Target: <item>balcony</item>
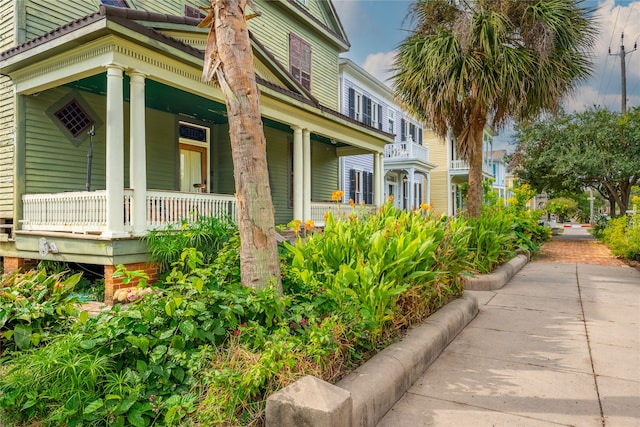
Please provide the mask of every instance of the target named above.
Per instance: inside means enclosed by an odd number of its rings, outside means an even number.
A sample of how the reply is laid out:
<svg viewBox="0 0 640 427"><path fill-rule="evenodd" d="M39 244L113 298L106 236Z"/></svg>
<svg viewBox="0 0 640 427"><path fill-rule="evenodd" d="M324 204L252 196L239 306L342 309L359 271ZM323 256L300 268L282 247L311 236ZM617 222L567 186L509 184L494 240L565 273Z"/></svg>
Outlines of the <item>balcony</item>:
<svg viewBox="0 0 640 427"><path fill-rule="evenodd" d="M450 171L455 174L468 174L469 167L468 162L461 160L454 160L450 162ZM493 171L491 166L488 162L483 162L483 174L491 176L493 175Z"/></svg>
<svg viewBox="0 0 640 427"><path fill-rule="evenodd" d="M427 164L429 163L429 154L428 147L417 144L413 142L401 142L399 143L389 144L385 145L384 158L386 162L390 161L395 162L414 162L416 161Z"/></svg>

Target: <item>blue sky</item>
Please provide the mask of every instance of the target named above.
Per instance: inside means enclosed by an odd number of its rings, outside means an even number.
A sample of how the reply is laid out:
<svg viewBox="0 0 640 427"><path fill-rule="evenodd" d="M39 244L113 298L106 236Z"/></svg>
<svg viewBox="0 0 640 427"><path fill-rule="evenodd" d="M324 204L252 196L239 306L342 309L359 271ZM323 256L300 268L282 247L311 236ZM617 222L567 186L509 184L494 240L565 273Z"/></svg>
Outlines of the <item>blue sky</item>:
<svg viewBox="0 0 640 427"><path fill-rule="evenodd" d="M627 107L640 106L640 51L632 52L635 41L640 43L640 1L620 0L588 0L583 3L585 7L597 8L594 15L599 25L600 31L594 49L594 74L589 80L580 86L572 96L567 97L564 103L566 109L570 111L582 111L588 106L597 105L605 106L614 111L620 111L621 99L621 76L620 57L608 54L609 48L612 54L617 54L620 50L621 35L624 31L624 43L626 53L627 95ZM406 36L411 23L406 17L408 9L412 2L408 0L332 0L346 31L351 45L350 51L344 55L383 81L389 76L388 69L393 61L396 48ZM509 130L505 130L496 138L499 143L506 143L510 138Z"/></svg>

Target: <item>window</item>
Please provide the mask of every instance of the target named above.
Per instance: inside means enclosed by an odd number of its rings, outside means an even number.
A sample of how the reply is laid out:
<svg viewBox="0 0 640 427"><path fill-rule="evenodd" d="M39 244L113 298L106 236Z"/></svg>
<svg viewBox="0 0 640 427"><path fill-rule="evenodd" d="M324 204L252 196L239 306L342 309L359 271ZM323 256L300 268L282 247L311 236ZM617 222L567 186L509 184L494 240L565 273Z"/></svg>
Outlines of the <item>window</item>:
<svg viewBox="0 0 640 427"><path fill-rule="evenodd" d="M185 17L189 17L203 19L205 18L205 16L199 9L192 6L186 5L184 7L184 15Z"/></svg>
<svg viewBox="0 0 640 427"><path fill-rule="evenodd" d="M395 119L395 111L390 109L388 111L388 132L393 134L394 133L395 133L394 129Z"/></svg>
<svg viewBox="0 0 640 427"><path fill-rule="evenodd" d="M54 113L55 117L57 117L60 122L64 127L74 138L79 136L91 126L94 122L77 100L73 99L68 103Z"/></svg>
<svg viewBox="0 0 640 427"><path fill-rule="evenodd" d="M354 181L354 197L353 199L356 204L358 204L363 200L362 196L363 190L363 171L359 171L357 170L353 172L355 172Z"/></svg>
<svg viewBox="0 0 640 427"><path fill-rule="evenodd" d="M380 123L379 122L379 109L380 107L377 103L372 101L371 104L371 126L378 128Z"/></svg>
<svg viewBox="0 0 640 427"><path fill-rule="evenodd" d="M310 90L311 70L311 48L310 44L306 42L299 37L293 34L290 34L290 38L289 53L290 69L293 76L305 89Z"/></svg>
<svg viewBox="0 0 640 427"><path fill-rule="evenodd" d="M350 169L350 198L357 204L363 203L368 204L373 204L373 173L354 169Z"/></svg>
<svg viewBox="0 0 640 427"><path fill-rule="evenodd" d="M128 4L127 4L126 0L101 0L101 3L105 5L118 7L123 8L129 8Z"/></svg>
<svg viewBox="0 0 640 427"><path fill-rule="evenodd" d="M362 96L359 92L355 94L354 106L355 116L354 114L354 119L358 121L362 121L363 117L362 100Z"/></svg>

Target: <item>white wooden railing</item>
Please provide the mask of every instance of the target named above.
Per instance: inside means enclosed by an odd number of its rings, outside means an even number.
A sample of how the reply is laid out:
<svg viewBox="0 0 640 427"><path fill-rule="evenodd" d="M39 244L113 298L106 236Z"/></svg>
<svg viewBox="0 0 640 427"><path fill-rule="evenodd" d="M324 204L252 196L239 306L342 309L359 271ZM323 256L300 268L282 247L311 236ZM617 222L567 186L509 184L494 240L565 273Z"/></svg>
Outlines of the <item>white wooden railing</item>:
<svg viewBox="0 0 640 427"><path fill-rule="evenodd" d="M147 191L147 204L149 207L149 211L147 215L147 224L148 228L161 228L165 227L169 224L175 224L183 221L192 222L198 219L199 216L213 216L237 222L237 203L234 195L229 195L202 193L183 193L167 191Z"/></svg>
<svg viewBox="0 0 640 427"><path fill-rule="evenodd" d="M100 233L105 231L107 214L105 189L91 192L82 191L61 193L29 194L23 196L23 212L22 229L37 231L53 231L83 233ZM146 216L146 229L158 229L165 228L170 224L176 224L184 220L190 222L196 220L200 215L221 217L237 222L237 205L235 196L203 193L185 193L155 190L157 191L147 191L146 197L148 209ZM132 220L133 191L125 188L123 201L124 231L131 232L133 227Z"/></svg>
<svg viewBox="0 0 640 427"><path fill-rule="evenodd" d="M450 163L450 169L456 171L468 171L469 167L468 161L460 160L452 160ZM494 174L491 165L486 162L483 162L483 173L491 175Z"/></svg>
<svg viewBox="0 0 640 427"><path fill-rule="evenodd" d="M325 216L330 210L335 218L339 217L348 217L354 210L358 212L362 211L369 212L374 212L376 208L375 205L365 205L361 204L352 206L350 204L331 202L311 202L311 218L316 226L323 226L325 223Z"/></svg>
<svg viewBox="0 0 640 427"><path fill-rule="evenodd" d="M429 156L428 147L423 146L412 142L401 142L399 143L389 144L385 145L384 155L385 159L399 159L416 160L428 163L429 161Z"/></svg>

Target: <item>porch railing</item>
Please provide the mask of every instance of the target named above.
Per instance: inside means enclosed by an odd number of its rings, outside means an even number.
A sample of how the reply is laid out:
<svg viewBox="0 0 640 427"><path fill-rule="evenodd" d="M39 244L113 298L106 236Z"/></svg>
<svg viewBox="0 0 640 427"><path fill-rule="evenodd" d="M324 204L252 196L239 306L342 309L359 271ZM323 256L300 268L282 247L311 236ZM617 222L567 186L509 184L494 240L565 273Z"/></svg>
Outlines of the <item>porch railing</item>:
<svg viewBox="0 0 640 427"><path fill-rule="evenodd" d="M412 142L401 142L399 143L389 144L385 145L384 155L385 159L399 159L416 160L428 163L429 161L429 156L428 147L423 146Z"/></svg>
<svg viewBox="0 0 640 427"><path fill-rule="evenodd" d="M450 164L450 169L453 171L468 171L469 166L468 162L461 160L452 160ZM484 173L492 176L493 172L491 165L486 162L483 162L483 173Z"/></svg>
<svg viewBox="0 0 640 427"><path fill-rule="evenodd" d="M106 230L107 211L105 189L91 192L84 191L40 194L28 194L23 196L23 212L22 229L37 231L52 231L82 233L100 233ZM214 216L237 221L237 205L235 196L203 193L183 193L157 190L147 192L146 198L148 209L146 215L146 229L164 228L171 224L179 223L183 220L194 221L199 215ZM123 204L123 216L124 230L128 232L133 230L132 217L133 191L125 188Z"/></svg>
<svg viewBox="0 0 640 427"><path fill-rule="evenodd" d="M325 216L330 210L334 217L343 216L345 217L351 214L354 210L359 211L363 210L367 212L374 212L376 208L375 205L356 205L353 207L349 204L342 203L338 204L335 202L311 202L311 218L316 226L323 226L325 223Z"/></svg>
<svg viewBox="0 0 640 427"><path fill-rule="evenodd" d="M148 228L160 228L165 227L169 224L174 224L179 223L183 220L190 222L195 221L200 216L212 216L237 222L237 203L234 195L229 195L202 193L182 193L167 191L147 191L147 205L150 207L147 215L147 222Z"/></svg>

